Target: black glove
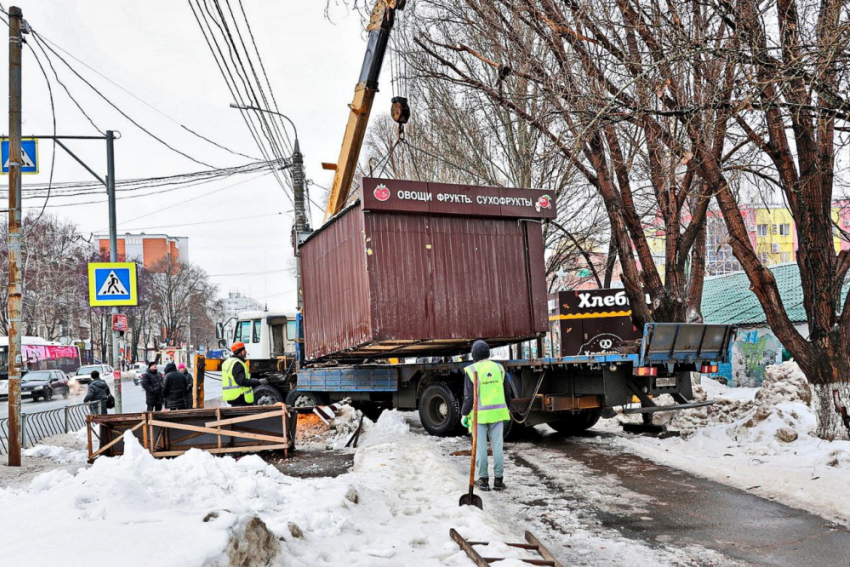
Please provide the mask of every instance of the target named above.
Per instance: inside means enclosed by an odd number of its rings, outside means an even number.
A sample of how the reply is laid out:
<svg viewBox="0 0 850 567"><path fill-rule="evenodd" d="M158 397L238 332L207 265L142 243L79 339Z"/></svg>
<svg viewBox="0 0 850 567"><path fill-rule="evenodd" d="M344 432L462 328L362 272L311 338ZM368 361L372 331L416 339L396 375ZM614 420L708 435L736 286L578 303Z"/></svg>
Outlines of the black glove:
<svg viewBox="0 0 850 567"><path fill-rule="evenodd" d="M269 384L269 380L264 378L263 379L259 379L259 381L260 385L265 386Z"/></svg>

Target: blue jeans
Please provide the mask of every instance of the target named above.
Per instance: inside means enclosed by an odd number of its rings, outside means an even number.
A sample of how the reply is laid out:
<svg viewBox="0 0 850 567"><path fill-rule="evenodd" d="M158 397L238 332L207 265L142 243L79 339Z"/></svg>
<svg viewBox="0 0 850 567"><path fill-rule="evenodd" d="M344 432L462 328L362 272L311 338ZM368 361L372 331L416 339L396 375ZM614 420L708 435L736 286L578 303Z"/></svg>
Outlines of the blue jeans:
<svg viewBox="0 0 850 567"><path fill-rule="evenodd" d="M477 435L476 465L478 478L489 478L488 469L488 464L487 441L489 439L493 454L494 466L494 477L499 478L503 477L504 467L503 442L504 422L498 422L487 424L478 424Z"/></svg>

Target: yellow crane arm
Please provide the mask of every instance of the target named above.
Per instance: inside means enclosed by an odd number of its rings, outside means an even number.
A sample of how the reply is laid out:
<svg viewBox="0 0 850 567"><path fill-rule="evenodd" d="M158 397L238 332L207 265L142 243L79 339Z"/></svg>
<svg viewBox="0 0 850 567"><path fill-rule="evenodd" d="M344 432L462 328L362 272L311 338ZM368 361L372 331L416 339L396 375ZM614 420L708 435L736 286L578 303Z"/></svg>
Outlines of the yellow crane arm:
<svg viewBox="0 0 850 567"><path fill-rule="evenodd" d="M375 95L378 91L378 81L391 30L394 24L396 11L404 8L405 0L377 0L372 12L367 30L369 34L367 48L353 100L349 106L350 114L346 128L331 190L326 207L325 220L339 212L345 205L355 174L360 152L368 123Z"/></svg>

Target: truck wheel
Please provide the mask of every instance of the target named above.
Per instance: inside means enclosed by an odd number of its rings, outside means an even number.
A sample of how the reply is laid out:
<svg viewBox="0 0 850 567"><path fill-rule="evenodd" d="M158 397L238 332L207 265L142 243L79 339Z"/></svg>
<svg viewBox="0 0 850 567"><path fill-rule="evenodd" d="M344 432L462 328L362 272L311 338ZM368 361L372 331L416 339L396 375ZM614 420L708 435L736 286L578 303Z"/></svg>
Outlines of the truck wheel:
<svg viewBox="0 0 850 567"><path fill-rule="evenodd" d="M419 413L422 426L429 434L437 436L447 436L455 433L459 425L461 417L460 412L460 404L458 398L446 384L441 382L434 382L426 388L419 402Z"/></svg>
<svg viewBox="0 0 850 567"><path fill-rule="evenodd" d="M265 385L263 386L259 386L253 389L254 395L254 405L272 405L283 402L283 397L278 390L270 386Z"/></svg>
<svg viewBox="0 0 850 567"><path fill-rule="evenodd" d="M584 410L580 412L568 415L566 418L553 422L547 424L556 431L568 435L576 435L581 433L595 425L600 420L601 412L598 408L591 410Z"/></svg>
<svg viewBox="0 0 850 567"><path fill-rule="evenodd" d="M296 389L290 391L286 397L286 405L294 407L308 407L322 405L319 395L308 391L300 391Z"/></svg>

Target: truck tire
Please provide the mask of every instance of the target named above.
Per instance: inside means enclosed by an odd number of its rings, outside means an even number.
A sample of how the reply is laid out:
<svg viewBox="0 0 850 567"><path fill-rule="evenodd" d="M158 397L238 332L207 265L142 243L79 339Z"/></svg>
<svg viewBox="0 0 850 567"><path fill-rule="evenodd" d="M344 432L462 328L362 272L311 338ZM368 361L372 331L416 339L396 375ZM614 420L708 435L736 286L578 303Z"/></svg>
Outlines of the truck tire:
<svg viewBox="0 0 850 567"><path fill-rule="evenodd" d="M254 405L271 405L283 402L283 397L277 389L267 385L263 385L253 388L254 396Z"/></svg>
<svg viewBox="0 0 850 567"><path fill-rule="evenodd" d="M572 414L565 418L557 421L548 423L549 426L559 433L570 435L577 435L592 427L599 421L602 412L598 409L585 410Z"/></svg>
<svg viewBox="0 0 850 567"><path fill-rule="evenodd" d="M320 395L313 392L305 391L300 391L295 389L290 391L286 397L286 405L294 407L308 407L322 405Z"/></svg>
<svg viewBox="0 0 850 567"><path fill-rule="evenodd" d="M443 382L435 382L428 386L423 393L419 402L419 413L422 426L429 434L437 436L448 436L456 433L459 428L461 416L460 402L454 392Z"/></svg>

